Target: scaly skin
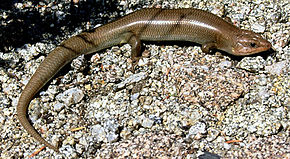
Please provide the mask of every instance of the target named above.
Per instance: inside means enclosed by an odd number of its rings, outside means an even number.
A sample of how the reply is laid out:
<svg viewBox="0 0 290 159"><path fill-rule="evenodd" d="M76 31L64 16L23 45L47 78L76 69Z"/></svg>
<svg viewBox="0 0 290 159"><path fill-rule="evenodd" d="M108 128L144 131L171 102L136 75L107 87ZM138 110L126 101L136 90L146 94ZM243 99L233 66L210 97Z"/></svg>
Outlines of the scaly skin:
<svg viewBox="0 0 290 159"><path fill-rule="evenodd" d="M208 12L196 9L177 9L173 10L153 9L143 9L123 17L115 21L102 26L88 32L84 32L68 39L63 42L51 52L41 64L29 81L22 93L18 102L17 109L18 118L21 124L27 132L39 142L58 152L58 147L52 145L43 139L29 122L26 115L29 104L37 92L64 66L73 59L80 55L92 53L106 48L125 43L129 43L132 48L132 58L135 59L140 55L141 41L187 41L201 44L203 52L208 52L212 49L216 49L224 51L237 56L243 56L258 53L270 49L271 45L268 41L264 40L260 35L250 31L242 30L238 28L218 17Z"/></svg>

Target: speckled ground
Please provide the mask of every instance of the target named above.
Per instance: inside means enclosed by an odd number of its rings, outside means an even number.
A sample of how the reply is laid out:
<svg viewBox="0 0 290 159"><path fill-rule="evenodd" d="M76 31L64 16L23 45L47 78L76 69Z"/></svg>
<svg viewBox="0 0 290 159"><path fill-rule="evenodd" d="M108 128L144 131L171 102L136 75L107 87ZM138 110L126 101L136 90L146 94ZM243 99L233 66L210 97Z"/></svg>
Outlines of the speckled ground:
<svg viewBox="0 0 290 159"><path fill-rule="evenodd" d="M129 58L131 49L129 45L115 46L89 56L80 56L58 74L32 101L29 108L29 117L34 126L46 140L60 147L60 154L48 149L41 150L35 158L194 158L290 158L289 123L290 92L289 61L290 54L289 41L290 19L289 15L290 5L286 0L277 2L267 1L221 1L183 0L178 3L170 0L125 1L121 0L108 2L99 0L95 1L73 1L63 0L59 2L53 0L8 2L0 3L0 36L0 79L0 135L0 158L24 158L43 147L23 130L17 119L16 112L16 105L22 90L45 56L63 40L84 30L89 29L141 8L155 7L160 8L197 8L209 11L219 16L229 17L236 26L260 33L274 46L270 54L239 58L220 53L204 54L199 47L187 44L145 43L143 57L132 72L132 63Z"/></svg>

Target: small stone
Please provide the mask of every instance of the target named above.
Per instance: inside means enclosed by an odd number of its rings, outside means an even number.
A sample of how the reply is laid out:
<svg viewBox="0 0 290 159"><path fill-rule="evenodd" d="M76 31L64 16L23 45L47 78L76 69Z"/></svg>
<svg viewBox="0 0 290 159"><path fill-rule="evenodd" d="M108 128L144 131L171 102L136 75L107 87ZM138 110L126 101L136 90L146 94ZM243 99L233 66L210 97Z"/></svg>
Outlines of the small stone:
<svg viewBox="0 0 290 159"><path fill-rule="evenodd" d="M257 23L254 23L252 26L252 30L255 32L259 33L263 33L265 30L265 26L263 26Z"/></svg>
<svg viewBox="0 0 290 159"><path fill-rule="evenodd" d="M59 112L61 110L66 106L62 103L56 103L54 106L54 110Z"/></svg>
<svg viewBox="0 0 290 159"><path fill-rule="evenodd" d="M125 80L115 86L120 89L126 86L127 85L138 82L142 80L143 80L148 76L146 72L139 72L141 73L134 74L127 78Z"/></svg>
<svg viewBox="0 0 290 159"><path fill-rule="evenodd" d="M216 154L205 151L206 152L202 152L204 153L199 156L198 155L198 159L219 159L222 157Z"/></svg>
<svg viewBox="0 0 290 159"><path fill-rule="evenodd" d="M224 143L224 148L228 150L229 149L231 148L231 145L227 143Z"/></svg>
<svg viewBox="0 0 290 159"><path fill-rule="evenodd" d="M206 132L206 127L205 123L201 122L197 122L192 126L190 127L192 128L190 128L187 136L193 138L195 138L198 134L199 138L201 137L199 135L207 133Z"/></svg>
<svg viewBox="0 0 290 159"><path fill-rule="evenodd" d="M133 101L137 99L138 99L138 98L140 94L141 93L136 93L132 95L131 96L131 100Z"/></svg>
<svg viewBox="0 0 290 159"><path fill-rule="evenodd" d="M83 151L83 145L77 144L76 145L76 150L80 155Z"/></svg>
<svg viewBox="0 0 290 159"><path fill-rule="evenodd" d="M65 145L74 145L75 141L73 137L69 136L63 141L64 146Z"/></svg>
<svg viewBox="0 0 290 159"><path fill-rule="evenodd" d="M111 133L109 133L106 135L108 142L114 142L118 140L119 136L118 134L110 132Z"/></svg>
<svg viewBox="0 0 290 159"><path fill-rule="evenodd" d="M275 75L279 75L284 71L286 71L287 63L286 61L280 61L282 62L278 62L270 66L265 66L265 69L271 74ZM288 64L289 66L289 63Z"/></svg>
<svg viewBox="0 0 290 159"><path fill-rule="evenodd" d="M76 153L74 148L71 147L73 146L67 145L63 146L62 145L61 152L68 158L77 158L77 153Z"/></svg>
<svg viewBox="0 0 290 159"><path fill-rule="evenodd" d="M72 88L68 90L67 90L64 92L56 96L56 100L57 99L64 102L65 104L69 106L70 105L75 104L81 101L84 96L83 91L77 88Z"/></svg>
<svg viewBox="0 0 290 159"><path fill-rule="evenodd" d="M151 128L153 126L154 122L154 121L148 118L144 118L142 122L142 126L146 128Z"/></svg>
<svg viewBox="0 0 290 159"><path fill-rule="evenodd" d="M1 126L4 124L5 120L5 118L4 117L0 115L0 125L1 123L0 127Z"/></svg>
<svg viewBox="0 0 290 159"><path fill-rule="evenodd" d="M144 66L148 64L149 62L148 58L141 58L138 62L138 66Z"/></svg>
<svg viewBox="0 0 290 159"><path fill-rule="evenodd" d="M97 141L102 141L106 139L106 133L104 129L101 125L94 125L93 127L92 125L91 131L92 135L96 137L97 139Z"/></svg>
<svg viewBox="0 0 290 159"><path fill-rule="evenodd" d="M83 145L87 145L88 144L86 138L85 137L81 137L79 140L79 143Z"/></svg>
<svg viewBox="0 0 290 159"><path fill-rule="evenodd" d="M219 65L220 68L222 69L226 68L230 68L232 64L230 61L224 60L226 61L222 61Z"/></svg>
<svg viewBox="0 0 290 159"><path fill-rule="evenodd" d="M12 115L13 111L12 107L8 108L4 108L3 111L4 116L8 116Z"/></svg>
<svg viewBox="0 0 290 159"><path fill-rule="evenodd" d="M212 141L216 139L219 134L219 131L217 129L213 128L209 128L208 130L208 134L206 139L208 140L206 141Z"/></svg>

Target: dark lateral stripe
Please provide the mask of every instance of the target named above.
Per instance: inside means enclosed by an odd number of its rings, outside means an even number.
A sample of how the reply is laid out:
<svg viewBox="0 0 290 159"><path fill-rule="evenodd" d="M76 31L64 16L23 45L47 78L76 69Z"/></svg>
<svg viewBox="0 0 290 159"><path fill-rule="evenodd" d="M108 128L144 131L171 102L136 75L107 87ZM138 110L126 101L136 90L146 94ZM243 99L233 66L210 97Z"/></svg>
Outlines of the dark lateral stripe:
<svg viewBox="0 0 290 159"><path fill-rule="evenodd" d="M77 55L78 53L79 55L79 53L71 48L64 45L65 44L61 44L58 46L66 49L72 52Z"/></svg>
<svg viewBox="0 0 290 159"><path fill-rule="evenodd" d="M84 36L80 34L75 36L78 37L85 41L87 43L93 45L91 46L95 46L95 44L91 41L89 40Z"/></svg>

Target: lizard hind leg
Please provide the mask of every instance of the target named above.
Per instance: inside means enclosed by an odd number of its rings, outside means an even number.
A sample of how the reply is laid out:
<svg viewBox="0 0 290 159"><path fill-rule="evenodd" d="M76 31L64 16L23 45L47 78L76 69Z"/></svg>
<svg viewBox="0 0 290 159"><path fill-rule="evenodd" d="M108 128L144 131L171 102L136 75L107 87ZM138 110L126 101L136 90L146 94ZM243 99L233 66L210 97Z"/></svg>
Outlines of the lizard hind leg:
<svg viewBox="0 0 290 159"><path fill-rule="evenodd" d="M206 43L208 44L203 44L201 48L204 53L210 53L212 50L217 49L216 43Z"/></svg>
<svg viewBox="0 0 290 159"><path fill-rule="evenodd" d="M121 37L123 38L121 42L122 43L128 43L131 47L131 58L133 62L138 62L138 61L141 57L142 53L141 55L141 43L140 39L133 33L131 32L128 32L124 33Z"/></svg>

